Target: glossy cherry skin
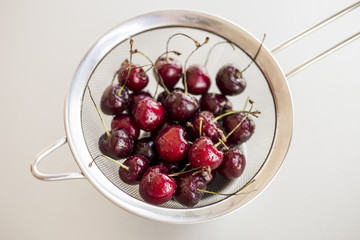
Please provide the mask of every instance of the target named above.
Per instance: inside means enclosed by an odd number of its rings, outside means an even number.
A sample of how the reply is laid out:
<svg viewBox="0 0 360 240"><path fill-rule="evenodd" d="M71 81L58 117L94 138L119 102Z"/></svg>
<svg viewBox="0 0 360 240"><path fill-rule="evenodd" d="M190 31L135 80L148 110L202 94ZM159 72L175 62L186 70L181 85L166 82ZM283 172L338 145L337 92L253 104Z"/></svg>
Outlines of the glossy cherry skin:
<svg viewBox="0 0 360 240"><path fill-rule="evenodd" d="M246 165L246 161L245 156L239 149L235 148L230 148L229 150L224 153L224 158L222 163L217 170L219 174L228 179L233 179L237 178L241 176L244 170Z"/></svg>
<svg viewBox="0 0 360 240"><path fill-rule="evenodd" d="M166 97L167 99L168 93L164 91L162 92L158 95L156 100L162 104L164 107L166 103Z"/></svg>
<svg viewBox="0 0 360 240"><path fill-rule="evenodd" d="M129 95L130 102L129 105L129 113L132 113L132 111L135 107L136 105L141 99L146 98L152 98L151 94L147 92L141 91L137 92L134 92Z"/></svg>
<svg viewBox="0 0 360 240"><path fill-rule="evenodd" d="M164 83L167 89L171 90L172 91L174 87L182 76L182 67L181 63L177 60L169 57L167 62L166 57L162 57L155 63L155 67L154 69L155 75L160 84ZM158 72L159 76L157 75L156 71ZM159 77L160 75L161 79Z"/></svg>
<svg viewBox="0 0 360 240"><path fill-rule="evenodd" d="M230 135L228 139L227 139L229 143L234 144L241 144L245 142L253 135L255 128L255 123L249 115L244 121L239 128L238 128ZM224 129L227 133L231 132L242 120L246 115L245 113L239 113L235 114L232 114L225 117L224 117L223 121L223 125Z"/></svg>
<svg viewBox="0 0 360 240"><path fill-rule="evenodd" d="M132 136L134 140L138 138L139 136L140 130L137 128L135 123L131 117L127 114L122 114L115 116L112 120L111 125L111 129L113 130L118 129L122 129L124 130Z"/></svg>
<svg viewBox="0 0 360 240"><path fill-rule="evenodd" d="M216 148L210 138L206 137L201 137L196 140L189 150L188 159L192 167L195 167L208 166L213 170L219 167L223 160L223 152L222 152Z"/></svg>
<svg viewBox="0 0 360 240"><path fill-rule="evenodd" d="M199 103L197 99L191 96L186 94L179 90L173 90L166 99L166 105L165 107L167 112L171 119L175 120L180 122L188 120L190 118L198 111L199 107Z"/></svg>
<svg viewBox="0 0 360 240"><path fill-rule="evenodd" d="M198 191L197 189L202 189L202 190L206 189L207 184L206 183L205 179L199 174L195 174L195 175L190 172L190 173L183 174L177 177L176 181L177 187L174 197L176 201L185 206L191 207L196 205L199 202L203 195L203 192Z"/></svg>
<svg viewBox="0 0 360 240"><path fill-rule="evenodd" d="M172 198L175 193L176 189L176 184L175 180L167 175L167 169L162 166L155 166L149 168L147 172L143 176L139 185L139 192L141 196L146 202L151 204L158 205L162 204L168 201Z"/></svg>
<svg viewBox="0 0 360 240"><path fill-rule="evenodd" d="M171 119L166 118L163 124L156 129L151 132L151 137L155 139L159 135L165 130L169 127L175 124L170 120Z"/></svg>
<svg viewBox="0 0 360 240"><path fill-rule="evenodd" d="M129 167L129 169L128 170L122 167L119 168L119 175L122 180L126 183L132 185L138 184L140 181L145 172L149 169L150 165L150 161L145 157L141 155L132 155L125 160L123 164Z"/></svg>
<svg viewBox="0 0 360 240"><path fill-rule="evenodd" d="M165 117L165 110L161 103L157 102L151 98L144 98L139 101L135 107L133 111L133 117L137 127L145 131L152 131L159 127L163 122Z"/></svg>
<svg viewBox="0 0 360 240"><path fill-rule="evenodd" d="M205 93L200 99L200 109L203 111L207 111L211 112L216 116L223 114L226 110L232 110L232 104L226 96L220 94L212 93Z"/></svg>
<svg viewBox="0 0 360 240"><path fill-rule="evenodd" d="M174 162L169 162L161 160L159 161L158 161L156 165L162 166L166 168L167 169L169 174L177 173L178 172L182 170L185 166L185 165L184 161Z"/></svg>
<svg viewBox="0 0 360 240"><path fill-rule="evenodd" d="M156 148L160 158L165 161L171 162L175 162L180 161L186 158L190 145L187 139L186 132L184 128L178 125L174 125L169 127L160 134L155 140Z"/></svg>
<svg viewBox="0 0 360 240"><path fill-rule="evenodd" d="M216 76L216 83L218 87L222 94L227 95L235 95L239 94L243 92L246 86L246 81L243 77L242 79L242 74L240 74L240 70L235 66L232 64L228 64L221 67Z"/></svg>
<svg viewBox="0 0 360 240"><path fill-rule="evenodd" d="M119 83L122 87L126 80L126 87L131 90L134 91L139 91L145 88L147 85L149 81L148 77L144 71L143 68L139 68L139 65L131 64L132 68L128 78L128 73L130 69L130 64L128 63L123 63L119 71L118 77Z"/></svg>
<svg viewBox="0 0 360 240"><path fill-rule="evenodd" d="M131 153L133 149L133 146L134 142L130 134L128 134L125 130L121 129L118 129L110 131L110 136L108 136L105 132L99 139L99 143L98 141L99 148L100 150L103 154L115 159L120 159L126 157L128 157Z"/></svg>
<svg viewBox="0 0 360 240"><path fill-rule="evenodd" d="M109 115L117 115L122 113L128 107L129 103L129 96L128 92L125 88L122 90L120 95L119 96L119 91L122 87L118 85L112 85L107 87L103 93L100 104L100 107L103 113Z"/></svg>
<svg viewBox="0 0 360 240"><path fill-rule="evenodd" d="M220 137L220 131L222 131L218 123L213 121L214 117L214 116L211 112L205 111L203 111L198 113L192 118L191 122L193 126L195 136L197 135L199 138L200 134L200 121L201 123L201 136L205 136L210 138L214 143L218 142Z"/></svg>
<svg viewBox="0 0 360 240"><path fill-rule="evenodd" d="M206 93L210 87L211 83L210 78L207 72L206 68L200 65L193 65L189 67L188 67L185 74L186 74L186 79L188 90L188 92L192 94L199 95Z"/></svg>
<svg viewBox="0 0 360 240"><path fill-rule="evenodd" d="M148 137L149 138L143 138L135 141L133 149L133 154L136 154L144 156L152 163L155 163L157 159L157 154L154 140L153 139Z"/></svg>

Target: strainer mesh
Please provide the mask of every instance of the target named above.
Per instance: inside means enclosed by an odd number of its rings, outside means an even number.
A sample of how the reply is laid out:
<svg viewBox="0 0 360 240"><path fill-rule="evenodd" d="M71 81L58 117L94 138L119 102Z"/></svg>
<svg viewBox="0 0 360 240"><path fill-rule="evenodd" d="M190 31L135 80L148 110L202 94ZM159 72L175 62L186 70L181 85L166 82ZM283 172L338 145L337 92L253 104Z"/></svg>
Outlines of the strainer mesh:
<svg viewBox="0 0 360 240"><path fill-rule="evenodd" d="M238 110L243 109L247 96L255 102L255 108L262 112L258 118L254 120L256 125L254 134L247 143L237 146L246 154L246 167L242 176L238 179L229 181L218 175L213 183L208 186L208 190L224 193L231 193L241 188L252 179L264 163L271 148L274 136L276 117L273 97L267 82L261 71L255 63L243 74L247 81L247 87L243 93L229 98L233 105L233 109ZM175 33L186 33L201 42L208 36L210 41L195 53L189 61L188 66L192 64L204 64L207 53L213 44L225 40L214 34L198 29L174 27L168 27L149 31L133 36L135 49L138 49L154 60L165 51L168 38ZM88 85L97 104L99 105L102 94L105 89L111 82L113 75L125 59L129 57L129 41L123 41L113 48L99 63L88 81ZM101 154L98 147L98 139L105 132L99 117L86 89L83 96L81 121L83 134L88 150L93 158ZM219 92L214 80L216 73L221 66L228 63L233 63L242 69L252 60L238 46L234 51L229 44L221 44L214 49L209 60L207 67L212 83L209 92ZM111 182L122 191L137 199L142 200L137 185L133 186L123 183L118 174L119 165L100 157L95 161L96 165L107 178ZM171 40L169 50L177 50L183 54L177 58L183 63L188 55L195 47L194 42L178 35ZM194 207L200 207L210 205L227 198L220 195L207 195ZM145 90L154 95L156 85L156 81L151 70L149 74L149 84ZM138 64L144 65L150 62L139 54L134 54L133 61ZM172 200L160 206L166 208L187 208ZM103 115L109 129L112 116ZM177 86L184 87L180 81ZM142 132L141 137L148 133ZM163 91L159 87L159 92Z"/></svg>

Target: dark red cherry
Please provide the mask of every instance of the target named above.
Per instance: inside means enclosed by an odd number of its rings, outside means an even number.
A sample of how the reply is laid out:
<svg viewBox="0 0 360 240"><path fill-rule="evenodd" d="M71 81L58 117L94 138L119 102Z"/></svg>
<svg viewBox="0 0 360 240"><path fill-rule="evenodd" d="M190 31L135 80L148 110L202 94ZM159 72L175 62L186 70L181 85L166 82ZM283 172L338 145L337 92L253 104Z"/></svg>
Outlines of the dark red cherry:
<svg viewBox="0 0 360 240"><path fill-rule="evenodd" d="M201 132L201 136L205 136L208 137L215 143L219 141L218 139L221 138L220 133L222 133L222 129L221 131L219 124L215 121L214 123L214 116L211 112L205 111L203 111L198 113L193 117L191 121L194 131L194 135L200 138L200 134ZM200 131L200 127L201 125L201 129Z"/></svg>
<svg viewBox="0 0 360 240"><path fill-rule="evenodd" d="M141 138L143 139L136 140L134 144L133 150L133 154L136 154L144 156L152 163L155 163L157 159L157 154L155 144L153 139L151 138Z"/></svg>
<svg viewBox="0 0 360 240"><path fill-rule="evenodd" d="M160 102L164 107L166 103L166 99L169 94L165 91L162 92L158 95L156 100L158 101L156 102Z"/></svg>
<svg viewBox="0 0 360 240"><path fill-rule="evenodd" d="M103 93L101 100L100 107L103 113L105 114L112 115L116 115L120 114L128 107L129 103L129 95L127 90L123 88L120 95L119 92L120 88L121 90L121 86L117 85L112 85L107 87Z"/></svg>
<svg viewBox="0 0 360 240"><path fill-rule="evenodd" d="M200 99L200 109L203 111L207 111L211 112L216 116L223 114L226 110L232 110L232 104L226 96L214 93L205 93Z"/></svg>
<svg viewBox="0 0 360 240"><path fill-rule="evenodd" d="M141 155L133 155L126 159L124 163L122 164L129 167L129 169L126 169L122 167L119 168L119 175L120 177L125 183L133 185L139 183L141 179L144 174L148 169L150 167L150 163L148 159L145 157Z"/></svg>
<svg viewBox="0 0 360 240"><path fill-rule="evenodd" d="M205 180L201 175L202 174L193 174L192 172L188 172L190 173L183 174L177 177L176 181L177 187L174 197L176 201L185 206L191 207L196 205L199 202L203 195L203 192L198 191L198 189L202 189L202 190L206 189L207 184Z"/></svg>
<svg viewBox="0 0 360 240"><path fill-rule="evenodd" d="M162 79L164 84L165 84L166 88L172 91L174 87L182 76L182 66L180 62L178 60L171 58L166 59L166 57L162 57L155 63L155 67L156 69L154 69L156 78L158 78L158 76L156 72L156 70ZM162 83L160 79L158 79L160 84L161 83Z"/></svg>
<svg viewBox="0 0 360 240"><path fill-rule="evenodd" d="M186 94L180 90L173 90L166 99L166 105L165 107L167 112L171 119L182 122L187 120L193 116L198 110L199 108L199 104L198 100L194 97Z"/></svg>
<svg viewBox="0 0 360 240"><path fill-rule="evenodd" d="M235 148L230 148L229 150L224 153L224 158L222 163L217 170L219 174L228 179L233 179L237 178L241 176L245 168L246 164L246 160L244 155L239 149Z"/></svg>
<svg viewBox="0 0 360 240"><path fill-rule="evenodd" d="M134 142L130 134L128 134L125 130L121 129L118 129L110 131L110 136L108 136L105 132L99 139L99 143L98 141L100 151L105 155L115 159L120 159L126 157L128 157L131 153L133 149L133 146Z"/></svg>
<svg viewBox="0 0 360 240"><path fill-rule="evenodd" d="M218 87L222 94L227 95L235 95L239 94L243 92L246 86L246 81L242 76L242 74L240 74L240 70L235 66L232 64L228 64L221 67L216 76L216 83Z"/></svg>
<svg viewBox="0 0 360 240"><path fill-rule="evenodd" d="M122 87L126 80L126 87L131 90L134 91L139 91L143 89L147 86L149 80L148 77L142 68L137 65L133 64L131 65L132 69L130 71L130 64L126 62L124 63L123 63L119 71L118 77L119 83ZM129 70L130 72L129 76L128 77Z"/></svg>
<svg viewBox="0 0 360 240"><path fill-rule="evenodd" d="M220 166L223 160L223 153L216 148L210 138L206 137L201 137L196 140L189 150L188 159L192 167L195 167L208 166L213 170Z"/></svg>
<svg viewBox="0 0 360 240"><path fill-rule="evenodd" d="M169 174L170 174L176 173L182 170L185 166L185 165L184 161L174 162L170 162L162 160L161 160L155 165L164 166L166 168L167 168Z"/></svg>
<svg viewBox="0 0 360 240"><path fill-rule="evenodd" d="M147 92L141 91L137 92L134 92L129 95L130 102L129 107L129 113L133 113L132 112L136 105L141 99L146 98L152 98L151 94Z"/></svg>
<svg viewBox="0 0 360 240"><path fill-rule="evenodd" d="M139 192L141 196L146 202L151 204L158 205L162 204L170 200L173 196L176 190L176 184L175 180L167 175L167 169L162 166L155 166L149 168L147 172L143 176L139 185Z"/></svg>
<svg viewBox="0 0 360 240"><path fill-rule="evenodd" d="M187 139L186 132L184 128L178 125L174 125L169 127L160 134L155 140L156 148L160 158L165 161L174 162L180 161L186 158L190 145Z"/></svg>
<svg viewBox="0 0 360 240"><path fill-rule="evenodd" d="M152 131L159 127L163 123L165 115L165 110L161 103L157 102L151 98L144 98L139 101L135 107L133 111L133 117L137 127L145 131Z"/></svg>
<svg viewBox="0 0 360 240"><path fill-rule="evenodd" d="M188 67L185 74L186 74L186 79L188 90L188 92L192 94L199 95L206 93L210 87L211 83L210 78L207 72L206 68L200 65L193 65L189 67Z"/></svg>
<svg viewBox="0 0 360 240"><path fill-rule="evenodd" d="M135 123L131 117L127 114L122 114L115 116L112 120L111 125L111 129L113 130L118 129L122 129L124 130L132 136L134 140L138 138L139 136L140 130L136 127Z"/></svg>
<svg viewBox="0 0 360 240"><path fill-rule="evenodd" d="M229 143L234 144L240 144L245 142L251 137L254 132L255 128L255 123L249 115L244 121L227 139ZM235 114L232 114L225 117L224 117L223 121L223 125L224 129L227 133L231 132L242 120L246 115L245 113L239 113Z"/></svg>

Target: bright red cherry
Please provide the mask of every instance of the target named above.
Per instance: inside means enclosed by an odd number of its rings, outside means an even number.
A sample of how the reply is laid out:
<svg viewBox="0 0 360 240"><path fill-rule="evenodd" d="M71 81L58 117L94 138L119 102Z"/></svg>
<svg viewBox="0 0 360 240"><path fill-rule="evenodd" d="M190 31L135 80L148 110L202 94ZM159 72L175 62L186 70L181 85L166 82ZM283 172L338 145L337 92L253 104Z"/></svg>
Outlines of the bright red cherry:
<svg viewBox="0 0 360 240"><path fill-rule="evenodd" d="M118 129L122 129L124 130L132 136L134 140L138 138L140 132L132 118L127 114L122 114L115 116L112 120L111 125L111 129L113 130Z"/></svg>
<svg viewBox="0 0 360 240"><path fill-rule="evenodd" d="M148 169L148 170L143 176L140 182L139 188L139 192L141 196L146 202L151 204L158 205L162 204L170 200L173 196L176 190L176 184L175 180L167 175L167 169L162 166L155 166Z"/></svg>
<svg viewBox="0 0 360 240"><path fill-rule="evenodd" d="M167 89L171 90L172 91L174 87L182 76L182 67L181 63L177 60L169 57L168 59L165 57L161 57L155 64L155 66L156 70L154 68L156 78L159 80L159 83L164 83ZM158 74L157 76L156 71L157 71L161 78L162 79L158 79Z"/></svg>
<svg viewBox="0 0 360 240"><path fill-rule="evenodd" d="M139 128L145 131L152 131L159 127L163 122L165 117L165 110L161 103L157 102L151 98L144 98L139 101L135 107L133 111L133 117L138 128Z"/></svg>
<svg viewBox="0 0 360 240"><path fill-rule="evenodd" d="M151 94L147 92L143 91L138 91L140 92L134 92L129 95L129 102L130 100L129 107L129 113L133 113L132 112L136 105L141 99L146 98L152 98Z"/></svg>
<svg viewBox="0 0 360 240"><path fill-rule="evenodd" d="M143 68L139 67L139 65L131 64L132 69L131 70L130 69L130 65L128 62L124 62L121 67L119 71L118 77L119 83L122 86L126 81L126 87L131 90L134 91L139 91L143 89L147 86L149 80L148 77L144 71ZM130 73L129 75L129 71L130 70Z"/></svg>
<svg viewBox="0 0 360 240"><path fill-rule="evenodd" d="M208 166L213 170L220 166L223 160L223 152L222 152L216 148L210 138L206 137L202 137L197 139L191 147L189 151L188 158L190 163L192 167L195 167Z"/></svg>
<svg viewBox="0 0 360 240"><path fill-rule="evenodd" d="M156 138L155 142L157 151L161 159L165 161L174 162L180 161L186 158L190 145L187 139L186 132L184 128L178 125L174 125L169 127L165 130Z"/></svg>
<svg viewBox="0 0 360 240"><path fill-rule="evenodd" d="M210 87L211 83L210 78L206 69L206 68L200 65L193 65L189 67L188 67L185 74L186 74L186 80L187 84L188 92L192 94L199 95L206 93Z"/></svg>

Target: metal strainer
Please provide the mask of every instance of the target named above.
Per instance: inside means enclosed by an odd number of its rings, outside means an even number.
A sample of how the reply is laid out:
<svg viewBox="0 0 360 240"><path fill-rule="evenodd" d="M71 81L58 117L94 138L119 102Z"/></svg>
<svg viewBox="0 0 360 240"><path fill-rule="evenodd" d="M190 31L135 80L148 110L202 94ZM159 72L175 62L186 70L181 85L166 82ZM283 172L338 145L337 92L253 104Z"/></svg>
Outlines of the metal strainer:
<svg viewBox="0 0 360 240"><path fill-rule="evenodd" d="M225 193L231 193L243 187L252 180L256 179L242 194L230 196L206 195L195 207L187 208L172 200L160 206L155 206L144 202L138 192L138 186L127 185L120 180L118 173L118 165L106 159L99 158L92 167L87 166L95 157L101 154L98 148L98 139L104 133L104 129L87 90L87 85L91 88L94 99L98 104L104 90L111 82L114 73L119 67L122 61L129 56L129 37L134 38L134 47L142 51L151 59L155 59L164 52L168 38L176 33L185 33L202 42L206 37L210 37L210 42L197 51L189 61L189 65L197 63L204 63L206 55L212 45L225 40L234 43L235 50L225 44L219 45L213 52L207 66L208 73L213 79L220 67L227 63L234 63L241 68L245 67L254 57L259 47L260 43L256 38L240 27L221 18L198 12L177 10L169 10L145 14L122 23L104 36L91 48L78 67L71 82L65 104L65 119L66 137L58 141L39 154L31 164L31 170L34 176L42 180L58 180L86 178L104 195L110 200L126 210L149 219L173 223L188 223L205 221L231 212L247 203L260 193L269 183L278 171L286 155L291 140L293 119L292 102L286 78L320 58L359 37L359 33L303 64L287 75L285 75L270 51L264 45L254 63L244 74L247 81L247 88L241 95L229 97L236 110L242 108L249 96L255 103L255 108L261 111L259 118L255 119L256 127L255 133L248 142L239 146L246 155L247 163L244 173L239 179L229 181L219 177L209 190ZM37 168L38 163L47 155L67 142L72 153L82 173L48 174L40 173ZM178 59L183 63L188 54L194 49L194 45L190 40L176 36L171 42L169 48L183 53ZM272 51L277 51L310 32L324 25L330 21L359 6L358 2L281 45ZM150 82L146 90L154 94L156 81L150 72ZM134 54L133 61L141 65L148 64L147 59ZM209 92L218 92L214 80ZM112 117L104 115L108 126Z"/></svg>

